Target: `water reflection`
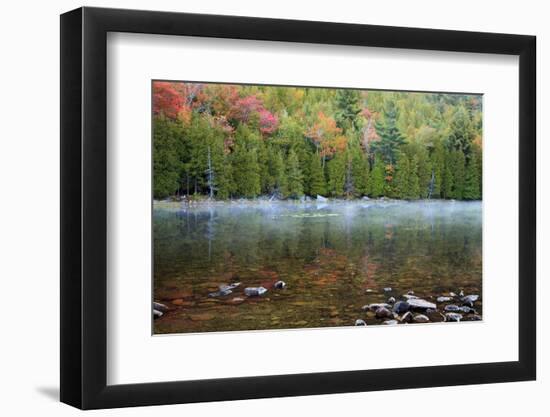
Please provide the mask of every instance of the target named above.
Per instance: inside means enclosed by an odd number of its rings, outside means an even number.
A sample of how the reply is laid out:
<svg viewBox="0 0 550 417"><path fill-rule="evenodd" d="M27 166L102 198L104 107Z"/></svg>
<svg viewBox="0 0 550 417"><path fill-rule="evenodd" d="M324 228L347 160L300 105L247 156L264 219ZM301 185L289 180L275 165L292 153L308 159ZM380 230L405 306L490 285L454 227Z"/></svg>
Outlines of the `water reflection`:
<svg viewBox="0 0 550 417"><path fill-rule="evenodd" d="M173 333L351 325L359 318L365 319L369 325L380 321L363 313L360 306L369 303L386 301L388 294L381 289L391 287L396 298L410 290L425 298L434 298L449 291L481 294L482 245L481 202L358 202L312 203L277 202L267 203L219 203L209 206L187 207L174 203L154 207L154 298L167 304L171 309L166 315L155 321L155 333ZM241 281L241 286L225 297L209 298L207 293L217 290L218 285ZM241 293L245 287L262 285L270 290L264 297L248 298ZM278 280L283 280L289 285L283 291L270 288Z"/></svg>

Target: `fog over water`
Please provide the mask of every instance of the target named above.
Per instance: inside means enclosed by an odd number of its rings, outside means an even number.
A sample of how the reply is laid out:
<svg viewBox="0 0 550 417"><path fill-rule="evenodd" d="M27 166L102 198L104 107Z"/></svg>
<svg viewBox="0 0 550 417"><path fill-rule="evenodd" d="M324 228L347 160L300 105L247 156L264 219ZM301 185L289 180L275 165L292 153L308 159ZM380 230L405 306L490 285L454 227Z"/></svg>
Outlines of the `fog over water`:
<svg viewBox="0 0 550 417"><path fill-rule="evenodd" d="M154 299L167 304L171 310L155 322L154 333L173 333L314 327L353 325L356 319L363 319L370 325L382 322L361 310L367 303L384 302L391 296L398 298L410 290L429 301L452 292L482 295L482 202L427 201L414 202L398 201L358 200L358 201L288 202L248 201L201 203L194 206L183 203L156 203L153 214L154 240ZM208 297L218 286L234 282L242 283L231 294L218 297ZM246 297L243 292L244 287L266 287L268 291L263 297ZM288 285L284 290L274 289L272 284L281 279ZM475 307L481 314L481 302Z"/></svg>

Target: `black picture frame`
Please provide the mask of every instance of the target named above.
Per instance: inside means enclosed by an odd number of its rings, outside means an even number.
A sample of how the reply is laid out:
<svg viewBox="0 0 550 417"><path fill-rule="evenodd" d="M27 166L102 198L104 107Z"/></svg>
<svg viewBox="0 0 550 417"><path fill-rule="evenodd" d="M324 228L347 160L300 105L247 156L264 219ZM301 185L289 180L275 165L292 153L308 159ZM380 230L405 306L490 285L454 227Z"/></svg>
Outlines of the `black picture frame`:
<svg viewBox="0 0 550 417"><path fill-rule="evenodd" d="M536 38L532 36L272 19L83 7L61 15L61 326L61 401L82 409L89 409L337 393L534 380L536 376L536 81ZM107 94L106 49L108 32L120 32L328 44L514 55L519 56L519 295L519 361L508 362L350 371L118 385L107 386L107 121L106 100Z"/></svg>

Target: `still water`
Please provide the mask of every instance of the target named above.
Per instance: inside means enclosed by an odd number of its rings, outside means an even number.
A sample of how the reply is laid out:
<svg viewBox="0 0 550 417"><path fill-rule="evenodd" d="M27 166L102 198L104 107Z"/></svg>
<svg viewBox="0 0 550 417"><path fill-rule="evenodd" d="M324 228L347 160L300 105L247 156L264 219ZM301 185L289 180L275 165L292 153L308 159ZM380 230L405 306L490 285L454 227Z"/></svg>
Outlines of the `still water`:
<svg viewBox="0 0 550 417"><path fill-rule="evenodd" d="M154 234L154 299L170 308L164 315L154 321L154 334L246 330L305 328L353 325L358 318L370 325L382 324L384 320L376 318L373 312L361 309L365 304L386 302L391 296L398 300L409 292L435 304L438 296L456 296L444 304L437 303L437 313L431 310L430 321L442 321L445 304L459 304L458 293L482 295L482 202L426 201L422 202L380 201L360 201L347 202L233 202L192 205L181 203L155 203L153 214ZM243 288L260 286L268 290L263 296L247 298ZM240 282L228 295L209 297L220 286ZM277 289L272 286L280 279L286 283L285 289ZM475 305L478 320L481 316L481 297Z"/></svg>

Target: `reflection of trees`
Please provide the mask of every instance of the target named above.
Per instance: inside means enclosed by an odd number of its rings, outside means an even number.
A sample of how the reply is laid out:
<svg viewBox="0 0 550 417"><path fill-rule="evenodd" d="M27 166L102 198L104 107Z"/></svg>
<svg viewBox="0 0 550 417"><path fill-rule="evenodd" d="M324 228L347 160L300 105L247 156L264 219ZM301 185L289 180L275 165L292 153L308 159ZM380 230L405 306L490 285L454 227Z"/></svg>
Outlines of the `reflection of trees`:
<svg viewBox="0 0 550 417"><path fill-rule="evenodd" d="M357 209L347 215L343 214L337 217L307 218L276 215L254 208L235 210L214 208L176 213L155 211L153 228L155 276L182 270L205 270L204 274L224 271L229 253L234 268L263 268L282 269L307 274L305 267L320 259L326 271L333 267L339 277L349 277L364 286L374 286L380 280L400 279L404 275L420 278L439 277L444 280L456 279L457 274L479 278L481 270L481 226L478 211L440 211L435 207L428 210L415 209L379 208ZM338 258L327 256L326 248L338 253Z"/></svg>

